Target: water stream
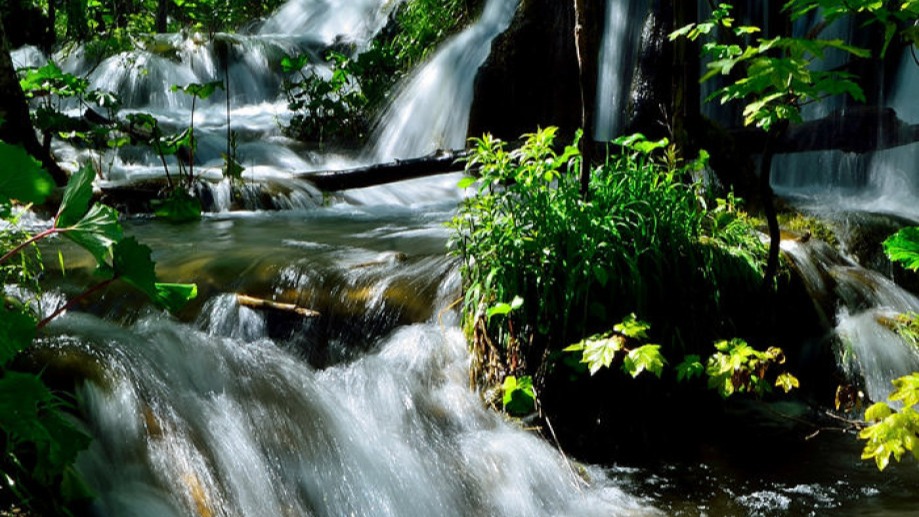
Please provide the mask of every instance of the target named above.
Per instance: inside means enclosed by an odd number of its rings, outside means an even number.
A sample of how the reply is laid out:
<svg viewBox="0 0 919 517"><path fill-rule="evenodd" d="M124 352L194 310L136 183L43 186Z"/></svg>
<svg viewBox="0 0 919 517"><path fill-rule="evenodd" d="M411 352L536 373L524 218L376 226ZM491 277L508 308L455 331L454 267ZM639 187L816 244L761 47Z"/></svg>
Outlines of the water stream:
<svg viewBox="0 0 919 517"><path fill-rule="evenodd" d="M457 262L445 253L447 221L461 198L456 174L358 190L327 198L289 173L415 156L464 144L474 73L488 54L491 40L509 24L517 0L489 0L479 21L444 44L402 87L378 127L373 146L358 155L321 152L285 138L278 128L288 115L274 67L281 55L319 51L334 43L366 44L399 1L363 0L291 0L251 35L165 35L145 50L115 56L94 67L78 54L59 60L67 71L89 74L93 87L117 91L127 103L123 113L150 111L172 130L189 124L190 99L169 87L229 78L232 128L240 134L240 156L247 183L272 182L279 211L230 211L230 185L219 177L226 135L225 97L202 102L193 114L200 145L196 170L212 181L218 211L197 222L177 226L142 218L126 221L127 232L154 248L160 276L172 282L197 282L202 296L176 318L157 312L126 290L109 289L99 301L57 320L39 346L54 370L77 378L82 424L95 439L77 466L97 495L93 509L96 515L391 516L450 515L818 515L830 511L843 515L908 513L917 475L902 471L881 476L858 458L858 445L851 435L837 434L786 450L778 446L759 456L706 443L701 463L597 466L576 464L540 436L482 407L478 395L469 389L468 356L454 305L459 293ZM846 308L826 315L852 343L851 375L864 375L873 399L884 394L880 385L901 370L884 370L886 364L919 369L916 355L860 346L883 338L878 316L919 302L846 259L820 260L788 243L785 252L814 274L814 286L836 292ZM55 151L67 165L91 158L101 163L101 184L111 185L164 174L151 152L132 147L102 158L85 149L58 143ZM637 3L609 0L604 56L626 56ZM237 293L291 303L320 312L313 318L252 309L238 303ZM888 158L878 152L874 169L911 167L910 156ZM85 283L89 265L75 255L66 282ZM629 80L614 67L604 72L600 88L620 88ZM599 106L605 131L615 132L616 95L611 105ZM45 58L28 48L15 54L18 63L38 66ZM749 420L764 423L767 438L774 419L754 414ZM904 75L903 93L915 81ZM789 190L804 191L788 179Z"/></svg>

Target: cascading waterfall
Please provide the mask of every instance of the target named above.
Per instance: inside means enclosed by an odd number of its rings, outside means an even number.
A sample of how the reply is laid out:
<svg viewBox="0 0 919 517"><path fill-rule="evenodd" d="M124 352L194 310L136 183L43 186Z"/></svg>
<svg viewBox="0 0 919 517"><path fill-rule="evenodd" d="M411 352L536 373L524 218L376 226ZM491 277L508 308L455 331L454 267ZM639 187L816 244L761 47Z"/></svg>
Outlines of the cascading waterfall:
<svg viewBox="0 0 919 517"><path fill-rule="evenodd" d="M919 370L919 350L895 332L890 322L900 313L919 312L919 299L879 273L864 268L838 254L824 243L812 240L805 243L783 239L781 248L792 260L815 300L824 300L824 305L836 305L835 332L839 340L839 363L851 379L862 377L865 392L872 401L883 401L892 390L891 380ZM827 302L828 297L836 303Z"/></svg>
<svg viewBox="0 0 919 517"><path fill-rule="evenodd" d="M412 74L379 121L369 153L371 162L379 162L423 156L440 149L459 149L464 148L472 99L475 74L489 54L492 40L508 27L519 0L488 0L480 20L444 44L429 61Z"/></svg>
<svg viewBox="0 0 919 517"><path fill-rule="evenodd" d="M603 34L600 48L594 137L595 141L609 141L618 135L621 128L621 115L624 111L633 72L641 25L634 22L638 15L646 10L648 0L607 0Z"/></svg>
<svg viewBox="0 0 919 517"><path fill-rule="evenodd" d="M303 360L306 343L269 340L265 315L238 305L234 295L218 295L206 303L195 327L158 315L144 317L126 328L84 315L71 315L53 325L55 334L43 343L63 357L81 357L95 374L79 388L79 399L94 441L77 466L97 495L93 508L99 515L291 515L443 516L488 515L650 515L656 512L615 486L604 473L590 466L581 474L547 443L481 406L481 400L468 386L468 352L449 305L459 285L453 260L410 262L384 260L355 265L364 258L382 258L366 250L326 248L317 241L305 251L312 257L301 274L277 273L305 291L328 274L345 274L361 285L340 290L341 304L355 303L354 293L370 290L356 311L379 304L375 292L384 292L401 275L409 277L434 313L429 319L398 326L374 342L369 352L347 356L319 371ZM323 253L339 260L321 267ZM367 242L388 242L379 234Z"/></svg>
<svg viewBox="0 0 919 517"><path fill-rule="evenodd" d="M307 34L326 45L341 42L362 44L367 41L381 29L390 13L400 4L402 0L291 0L286 3L264 23L260 30L260 34Z"/></svg>

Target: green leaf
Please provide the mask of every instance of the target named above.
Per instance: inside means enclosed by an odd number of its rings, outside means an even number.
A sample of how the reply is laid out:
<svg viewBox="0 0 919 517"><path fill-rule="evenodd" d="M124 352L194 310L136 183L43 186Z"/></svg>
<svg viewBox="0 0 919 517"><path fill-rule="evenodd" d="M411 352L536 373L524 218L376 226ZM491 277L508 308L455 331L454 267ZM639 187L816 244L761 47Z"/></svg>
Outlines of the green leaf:
<svg viewBox="0 0 919 517"><path fill-rule="evenodd" d="M465 189L472 186L477 180L477 178L470 176L464 176L458 183L458 188Z"/></svg>
<svg viewBox="0 0 919 517"><path fill-rule="evenodd" d="M92 195L92 185L94 177L94 172L91 165L86 165L71 176L66 187L56 220L56 226L61 227L68 227L74 224L86 215Z"/></svg>
<svg viewBox="0 0 919 517"><path fill-rule="evenodd" d="M609 367L614 359L617 352L622 351L624 344L624 338L618 335L606 336L601 336L592 337L584 341L584 347L583 351L582 362L587 364L591 375L593 375L603 367Z"/></svg>
<svg viewBox="0 0 919 517"><path fill-rule="evenodd" d="M80 219L75 224L61 229L62 234L91 253L99 265L106 264L111 255L110 249L115 242L122 238L122 228L118 220L118 214L116 210L105 205L96 204Z"/></svg>
<svg viewBox="0 0 919 517"><path fill-rule="evenodd" d="M660 352L660 345L648 344L629 351L623 362L623 370L634 378L646 370L654 374L660 379L666 361Z"/></svg>
<svg viewBox="0 0 919 517"><path fill-rule="evenodd" d="M695 377L701 377L704 372L704 367L698 355L687 355L681 363L676 366L678 381L689 380Z"/></svg>
<svg viewBox="0 0 919 517"><path fill-rule="evenodd" d="M128 237L120 241L113 246L113 268L115 276L119 278L148 296L154 302L170 311L177 311L198 293L195 285L156 283L155 266L151 258L151 250L148 246L141 244L133 237Z"/></svg>
<svg viewBox="0 0 919 517"><path fill-rule="evenodd" d="M32 342L35 336L37 323L31 315L24 311L12 310L7 310L4 303L0 303L0 368L2 368L20 352L26 349Z"/></svg>
<svg viewBox="0 0 919 517"><path fill-rule="evenodd" d="M54 182L50 175L41 167L40 163L25 151L22 147L0 142L0 203L15 200L24 203L43 203L54 188Z"/></svg>
<svg viewBox="0 0 919 517"><path fill-rule="evenodd" d="M154 207L154 215L158 218L174 223L193 222L201 219L202 209L200 200L183 189L176 189L170 196L163 200L157 200L152 203Z"/></svg>
<svg viewBox="0 0 919 517"><path fill-rule="evenodd" d="M919 227L910 227L902 229L884 241L883 245L886 255L893 261L901 263L905 267L913 271L919 271Z"/></svg>
<svg viewBox="0 0 919 517"><path fill-rule="evenodd" d="M884 402L877 402L865 410L865 420L870 421L879 421L883 420L892 414L893 410Z"/></svg>
<svg viewBox="0 0 919 517"><path fill-rule="evenodd" d="M496 315L506 315L522 306L524 301L520 296L515 296L511 303L499 303L490 308L486 312L486 316L489 320Z"/></svg>
<svg viewBox="0 0 919 517"><path fill-rule="evenodd" d="M514 376L506 376L503 385L503 404L505 411L513 415L525 415L531 413L535 408L535 390L530 376L522 376L518 378Z"/></svg>
<svg viewBox="0 0 919 517"><path fill-rule="evenodd" d="M196 284L158 283L154 284L157 294L156 300L164 307L173 312L178 311L190 301L196 298L198 293Z"/></svg>
<svg viewBox="0 0 919 517"><path fill-rule="evenodd" d="M634 313L632 313L625 317L622 322L614 326L614 330L632 339L647 339L647 332L650 328L650 325L637 319Z"/></svg>
<svg viewBox="0 0 919 517"><path fill-rule="evenodd" d="M785 393L789 392L795 388L799 388L800 386L799 380L794 376L788 373L783 373L778 375L775 382L775 386L782 388Z"/></svg>

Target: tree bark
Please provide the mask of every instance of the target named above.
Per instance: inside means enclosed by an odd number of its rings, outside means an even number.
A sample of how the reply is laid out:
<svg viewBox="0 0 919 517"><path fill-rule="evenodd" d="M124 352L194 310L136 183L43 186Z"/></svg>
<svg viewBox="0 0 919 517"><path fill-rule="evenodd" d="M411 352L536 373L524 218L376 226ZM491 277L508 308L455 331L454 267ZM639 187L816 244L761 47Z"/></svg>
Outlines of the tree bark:
<svg viewBox="0 0 919 517"><path fill-rule="evenodd" d="M67 175L60 168L50 155L42 146L36 137L30 118L28 105L19 83L18 77L13 64L5 32L0 23L0 116L5 120L0 127L0 139L8 143L22 146L27 152L40 161L45 168L52 176L58 185L64 185L67 181Z"/></svg>
<svg viewBox="0 0 919 517"><path fill-rule="evenodd" d="M575 20L574 36L578 65L578 77L581 106L581 126L584 133L580 143L581 152L580 181L581 194L586 195L589 187L590 173L593 157L593 138L595 114L594 109L596 101L597 66L598 53L595 42L591 36L590 23L594 17L589 0L574 0Z"/></svg>

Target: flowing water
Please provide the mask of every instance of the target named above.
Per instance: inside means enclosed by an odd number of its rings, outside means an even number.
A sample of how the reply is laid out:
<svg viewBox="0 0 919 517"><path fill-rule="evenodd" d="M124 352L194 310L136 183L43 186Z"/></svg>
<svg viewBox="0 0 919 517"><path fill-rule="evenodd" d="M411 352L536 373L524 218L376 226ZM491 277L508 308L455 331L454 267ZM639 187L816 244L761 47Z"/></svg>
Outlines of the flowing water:
<svg viewBox="0 0 919 517"><path fill-rule="evenodd" d="M489 0L480 21L450 40L404 84L378 128L374 145L361 155L322 153L285 138L278 129L288 116L275 67L282 54L318 53L331 44L348 43L360 48L380 28L399 1L365 0L291 0L250 35L165 35L138 50L92 65L78 53L58 60L69 72L88 73L94 87L117 91L126 102L124 113L150 111L171 131L189 125L191 100L169 87L228 78L231 127L240 134L240 156L247 184L272 183L275 211L229 211L231 194L219 173L226 139L226 98L219 93L195 107L194 122L200 143L195 170L211 180L217 210L198 222L175 226L143 218L126 221L126 231L152 247L162 279L199 284L200 298L174 318L152 309L131 292L111 288L101 299L56 321L39 346L53 373L77 379L81 423L95 439L77 466L97 495L93 509L97 515L332 515L823 515L909 514L917 475L906 466L881 475L860 459L853 435L826 429L810 442L803 437L815 431L787 427L809 410L798 406L773 408L781 419L736 406L753 446L736 450L714 441L700 446L703 462L605 466L577 465L538 435L484 408L469 387L468 358L454 303L460 294L457 262L445 252L448 221L461 198L454 175L357 190L326 198L290 172L342 168L368 161L415 156L463 145L474 74L514 12L516 0ZM785 245L786 253L811 274L815 291L831 291L841 302L826 313L850 344L849 374L864 376L873 397L883 392L877 385L917 359L883 333L881 315L918 304L886 281L849 261ZM155 155L134 147L105 157L60 143L55 150L66 163L93 158L100 166L101 184L111 185L164 174ZM632 2L609 0L604 55L626 56L629 28L640 27ZM318 311L318 317L243 306L237 294L283 302ZM65 281L78 286L88 281L85 257L73 255ZM629 80L613 68L604 72L600 88L620 88ZM21 65L38 66L45 59L32 49L21 49L14 56ZM616 101L599 107L608 131L615 131ZM889 354L861 344L880 339L891 343ZM910 157L892 159L886 167L909 169ZM908 104L909 75L898 97Z"/></svg>

